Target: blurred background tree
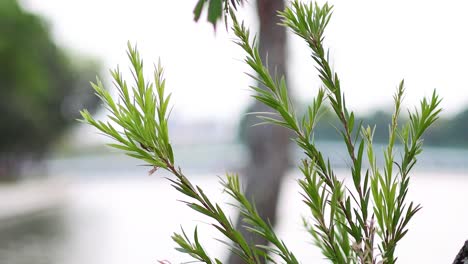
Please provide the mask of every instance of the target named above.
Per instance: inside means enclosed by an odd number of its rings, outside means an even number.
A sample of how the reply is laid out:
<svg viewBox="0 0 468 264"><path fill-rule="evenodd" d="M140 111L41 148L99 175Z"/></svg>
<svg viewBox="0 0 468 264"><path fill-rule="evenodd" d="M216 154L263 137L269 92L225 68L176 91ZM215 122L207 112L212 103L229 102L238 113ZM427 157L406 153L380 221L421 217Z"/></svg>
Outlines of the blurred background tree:
<svg viewBox="0 0 468 264"><path fill-rule="evenodd" d="M274 226L277 221L277 209L282 181L289 166L289 152L290 132L283 127L266 125L252 127L262 121L253 115L248 115L241 126L245 134L245 143L249 149L250 158L244 173L246 179L245 194L257 208L260 216L270 222ZM287 76L287 52L286 29L280 25L280 19L277 13L285 8L284 0L257 0L257 15L259 23L258 36L259 51L262 60L277 77ZM237 221L237 228L241 230L245 237L249 237L254 245L265 245L267 240L246 231L240 214ZM250 113L261 112L272 112L268 107L256 100L246 111ZM236 254L231 254L228 263L233 264L240 264L244 261Z"/></svg>
<svg viewBox="0 0 468 264"><path fill-rule="evenodd" d="M73 125L79 109L85 107L92 110L96 109L97 99L89 88L89 81L93 79L98 69L97 64L92 60L80 58L72 58L61 48L55 43L44 20L36 15L27 12L22 9L16 0L1 0L0 5L0 144L0 181L19 179L22 166L26 162L36 162L41 160L53 144L66 130L69 126Z"/></svg>
<svg viewBox="0 0 468 264"><path fill-rule="evenodd" d="M289 152L290 132L285 128L267 125L251 127L263 121L252 115L248 115L241 122L240 126L242 141L246 144L250 156L244 172L246 179L245 195L256 207L260 216L268 221L274 226L276 222L277 207L282 181L289 166ZM271 72L279 78L283 76L287 77L287 52L286 29L280 25L281 21L277 11L284 10L285 4L283 0L256 0L257 15L259 23L258 36L258 41L260 56ZM194 11L196 21L199 17L204 4L208 2L208 9L207 20L215 25L220 18L228 3L220 0L199 0ZM238 216L236 228L254 245L265 245L268 241L246 230L241 215ZM269 108L257 100L247 109L247 113L266 112L272 112ZM245 262L237 255L231 254L227 263L240 264ZM230 4L234 7L243 2L242 0L230 0Z"/></svg>

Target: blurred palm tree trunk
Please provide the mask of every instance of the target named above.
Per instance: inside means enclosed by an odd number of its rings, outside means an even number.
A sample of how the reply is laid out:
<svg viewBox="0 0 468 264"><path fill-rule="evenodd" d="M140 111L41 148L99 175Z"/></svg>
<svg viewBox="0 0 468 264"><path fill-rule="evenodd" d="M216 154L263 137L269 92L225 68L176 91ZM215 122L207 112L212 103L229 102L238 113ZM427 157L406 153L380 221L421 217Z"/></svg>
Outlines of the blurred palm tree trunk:
<svg viewBox="0 0 468 264"><path fill-rule="evenodd" d="M254 202L259 212L263 219L268 219L273 226L276 222L276 212L281 182L289 164L288 159L288 153L289 133L286 129L276 126L267 125L263 126L251 127L260 120L250 115L246 121L246 133L247 143L250 153L250 160L245 172L247 182L245 191L248 198ZM257 0L257 12L260 24L259 35L259 49L263 62L267 62L271 73L275 73L279 75L286 75L286 54L287 50L286 43L286 32L284 27L278 25L280 21L277 12L284 9L284 4L283 0ZM238 217L237 224L238 228L250 239L253 244L265 244L266 241L257 236L253 236L245 231L242 225L242 221ZM252 107L250 107L249 112L263 112L270 111L267 107L256 100ZM240 264L244 262L233 253L229 258L228 264Z"/></svg>

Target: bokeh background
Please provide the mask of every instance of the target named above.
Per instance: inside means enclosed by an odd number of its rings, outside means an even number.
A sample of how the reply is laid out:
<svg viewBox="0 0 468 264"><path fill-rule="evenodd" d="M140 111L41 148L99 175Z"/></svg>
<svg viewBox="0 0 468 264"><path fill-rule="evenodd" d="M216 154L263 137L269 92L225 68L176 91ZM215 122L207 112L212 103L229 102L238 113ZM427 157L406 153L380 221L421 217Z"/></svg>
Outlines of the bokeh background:
<svg viewBox="0 0 468 264"><path fill-rule="evenodd" d="M0 0L0 264L155 263L159 260L181 263L191 259L175 250L170 236L182 226L190 233L197 224L208 249L221 258L229 257L226 248L214 239L220 236L201 218L176 200L182 199L164 178L170 175L159 171L151 176L143 164L105 146L107 140L94 129L76 121L80 109L86 108L105 120L106 114L93 94L89 82L99 75L114 94L108 69L118 66L124 70L129 67L125 53L127 42L137 43L147 66L161 60L166 70L167 88L173 95L170 131L177 159L188 175L226 208L234 221L237 215L218 183L218 177L229 171L245 175L254 158L249 150L249 131L261 128L250 126L245 114L252 103L248 86L254 84L245 73L250 71L242 62L243 52L232 42L233 36L220 24L215 31L203 16L199 23L194 23L192 12L196 1L26 0ZM336 8L326 36L333 64L340 75L348 106L367 124L376 125L376 150L384 148L391 111L393 94L399 81L404 77L406 86L405 107L414 108L423 96L429 96L435 88L443 99L443 115L425 137L425 149L418 161L410 188L410 198L423 205L423 209L414 219L407 237L401 244L400 263L450 263L468 236L468 107L468 89L465 78L468 67L468 39L466 35L468 3L453 0L443 1L337 1L332 2ZM287 150L290 160L278 191L277 230L298 256L319 263L325 263L301 224L301 217L308 213L303 205L296 181L300 175L296 168L302 153L292 145ZM307 106L320 84L305 44L288 32L287 60L285 64L290 88L299 112ZM349 166L344 147L334 127L336 120L325 114L316 130L316 141L345 180L349 177ZM255 1L250 0L240 9L239 14L254 31L260 26ZM266 190L273 183L265 179L257 181Z"/></svg>

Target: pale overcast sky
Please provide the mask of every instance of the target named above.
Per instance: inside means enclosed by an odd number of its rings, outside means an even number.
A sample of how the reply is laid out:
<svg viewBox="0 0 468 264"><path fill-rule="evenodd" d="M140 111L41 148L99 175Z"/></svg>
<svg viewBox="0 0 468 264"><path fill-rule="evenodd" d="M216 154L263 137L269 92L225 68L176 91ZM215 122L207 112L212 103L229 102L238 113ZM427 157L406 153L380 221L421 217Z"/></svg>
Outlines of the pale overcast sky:
<svg viewBox="0 0 468 264"><path fill-rule="evenodd" d="M239 47L232 43L232 35L228 35L221 26L215 35L207 23L193 23L192 10L196 1L142 0L22 0L23 6L45 17L49 22L54 36L60 44L78 53L91 55L101 59L105 68L113 68L118 63L123 69L128 65L125 54L127 40L138 44L147 65L152 65L160 57L166 69L167 85L173 96L177 116L189 119L196 118L217 118L225 120L236 120L248 103L249 93L247 87L251 82L244 73L248 68L242 63L243 55ZM326 43L330 47L334 65L341 79L349 107L365 114L370 109L390 107L393 93L400 80L404 77L407 85L406 106L416 105L422 96L429 95L435 87L444 99L443 106L447 115L468 107L468 85L464 78L468 72L468 15L468 1L395 0L387 1L363 0L339 0L328 2L335 5L334 14L326 35ZM293 91L303 101L314 95L319 85L308 50L299 39L291 36L290 77ZM253 8L255 1L251 0L244 9L244 15L252 26L256 27Z"/></svg>

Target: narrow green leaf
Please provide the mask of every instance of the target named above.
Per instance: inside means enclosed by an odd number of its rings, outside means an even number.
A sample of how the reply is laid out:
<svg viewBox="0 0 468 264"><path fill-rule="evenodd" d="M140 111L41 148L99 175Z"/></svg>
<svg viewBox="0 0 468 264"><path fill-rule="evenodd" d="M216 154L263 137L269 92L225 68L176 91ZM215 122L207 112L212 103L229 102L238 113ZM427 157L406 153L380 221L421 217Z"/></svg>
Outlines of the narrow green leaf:
<svg viewBox="0 0 468 264"><path fill-rule="evenodd" d="M208 13L208 21L213 24L213 25L216 30L216 21L222 17L223 7L223 0L209 0Z"/></svg>

